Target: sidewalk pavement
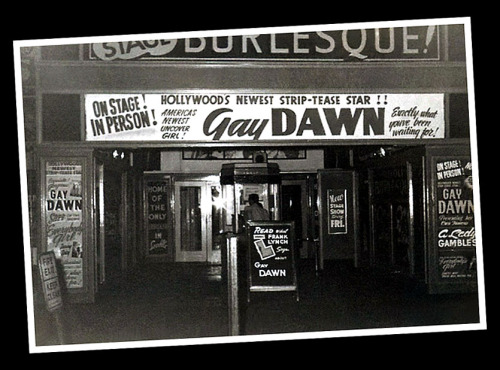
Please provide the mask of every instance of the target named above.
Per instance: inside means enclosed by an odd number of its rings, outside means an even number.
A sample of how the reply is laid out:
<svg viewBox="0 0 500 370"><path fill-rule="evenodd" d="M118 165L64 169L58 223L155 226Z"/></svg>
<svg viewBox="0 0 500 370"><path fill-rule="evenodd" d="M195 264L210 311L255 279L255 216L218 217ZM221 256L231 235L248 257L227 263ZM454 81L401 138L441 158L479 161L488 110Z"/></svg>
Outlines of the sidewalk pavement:
<svg viewBox="0 0 500 370"><path fill-rule="evenodd" d="M345 330L387 328L396 328L479 323L478 294L457 294L429 295L419 284L405 278L400 274L383 274L356 269L343 263L328 265L319 277L311 264L305 263L298 268L299 301L292 292L266 292L252 293L250 303L242 304L240 312L242 342L247 335L303 333ZM95 303L65 305L61 312L63 326L64 344L108 343L134 341L226 337L230 334L226 283L220 277L220 268L186 264L158 265L145 266L123 278L117 283L102 287ZM48 313L39 299L35 299L36 343L40 346L60 344L53 315Z"/></svg>

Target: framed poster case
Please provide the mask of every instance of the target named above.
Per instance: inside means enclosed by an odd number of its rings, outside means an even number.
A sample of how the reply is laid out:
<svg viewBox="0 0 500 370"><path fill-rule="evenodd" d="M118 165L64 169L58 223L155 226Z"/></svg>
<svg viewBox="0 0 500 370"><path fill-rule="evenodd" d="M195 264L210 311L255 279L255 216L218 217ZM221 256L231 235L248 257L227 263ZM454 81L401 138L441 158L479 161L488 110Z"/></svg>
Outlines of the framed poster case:
<svg viewBox="0 0 500 370"><path fill-rule="evenodd" d="M431 182L430 203L429 252L428 256L429 264L429 293L458 293L473 292L477 290L477 264L473 188L472 175L473 171L471 157L467 150L455 149L451 151L444 148L433 148L429 150L428 163L429 178Z"/></svg>
<svg viewBox="0 0 500 370"><path fill-rule="evenodd" d="M81 302L90 303L94 301L95 291L95 279L94 272L96 261L96 252L94 243L95 221L95 206L93 160L92 151L79 151L77 155L71 149L41 150L39 163L41 179L40 184L40 212L41 218L39 235L41 236L39 254L43 253L52 252L61 271L61 292L65 300L69 302Z"/></svg>
<svg viewBox="0 0 500 370"><path fill-rule="evenodd" d="M299 299L298 293L296 267L295 262L295 237L294 222L268 221L249 221L247 224L247 248L248 270L248 300L250 300L250 293L255 292L291 291L296 293L296 299Z"/></svg>

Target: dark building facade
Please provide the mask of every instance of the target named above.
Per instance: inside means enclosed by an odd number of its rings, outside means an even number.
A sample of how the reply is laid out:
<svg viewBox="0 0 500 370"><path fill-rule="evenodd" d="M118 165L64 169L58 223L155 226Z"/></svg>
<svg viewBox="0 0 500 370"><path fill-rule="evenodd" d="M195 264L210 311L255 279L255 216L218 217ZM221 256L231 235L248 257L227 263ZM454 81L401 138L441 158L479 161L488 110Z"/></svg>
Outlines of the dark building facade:
<svg viewBox="0 0 500 370"><path fill-rule="evenodd" d="M71 302L93 302L99 289L134 268L160 263L199 263L220 267L227 235L243 233L245 226L241 218L250 194L258 194L272 221L294 223L295 258L314 260L318 271L331 261L346 261L354 266L398 272L423 284L429 293L472 292L477 289L475 225L472 185L473 163L470 133L465 26L461 24L440 24L345 30L330 30L158 40L138 40L21 47L24 124L32 262L36 267L39 255L52 250L63 267L64 286Z"/></svg>

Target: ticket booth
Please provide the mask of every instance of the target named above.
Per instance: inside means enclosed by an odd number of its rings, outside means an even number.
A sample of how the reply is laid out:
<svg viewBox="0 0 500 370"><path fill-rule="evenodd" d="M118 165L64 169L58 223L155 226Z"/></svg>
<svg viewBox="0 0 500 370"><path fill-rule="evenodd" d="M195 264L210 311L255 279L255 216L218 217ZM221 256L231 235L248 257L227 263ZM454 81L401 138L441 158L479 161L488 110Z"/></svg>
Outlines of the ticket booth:
<svg viewBox="0 0 500 370"><path fill-rule="evenodd" d="M244 230L243 211L248 202L248 196L251 194L258 194L260 203L269 212L270 220L280 220L281 216L280 201L280 187L281 181L279 165L275 163L231 163L222 165L220 176L223 198L226 206L224 210L224 230L228 232L240 233Z"/></svg>
<svg viewBox="0 0 500 370"><path fill-rule="evenodd" d="M251 301L251 293L266 292L293 292L298 302L299 298L297 283L295 247L294 243L295 235L295 227L294 222L282 222L280 205L281 179L279 166L275 163L255 163L247 164L232 163L223 165L220 178L223 196L227 203L227 211L225 217L228 229L238 235L238 242L237 255L228 258L236 258L238 267L239 289L246 294L247 303ZM244 209L248 204L249 196L257 194L259 202L269 213L269 219L247 220L244 216Z"/></svg>

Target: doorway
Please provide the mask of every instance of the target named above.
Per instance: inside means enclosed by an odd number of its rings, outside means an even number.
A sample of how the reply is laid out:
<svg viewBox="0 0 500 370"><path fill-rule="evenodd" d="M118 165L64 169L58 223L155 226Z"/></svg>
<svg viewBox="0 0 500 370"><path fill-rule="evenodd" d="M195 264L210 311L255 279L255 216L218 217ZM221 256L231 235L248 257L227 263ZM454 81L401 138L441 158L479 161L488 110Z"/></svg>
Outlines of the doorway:
<svg viewBox="0 0 500 370"><path fill-rule="evenodd" d="M307 242L308 237L307 232L307 215L304 211L304 205L308 204L306 189L307 184L305 180L284 180L282 183L281 196L282 218L283 221L294 222L296 239L295 244L296 245L297 257L306 258L308 253L307 248L303 248Z"/></svg>
<svg viewBox="0 0 500 370"><path fill-rule="evenodd" d="M220 255L219 228L222 211L220 207L221 188L219 183L203 181L177 181L175 185L175 262L197 262L220 263L221 259Z"/></svg>
<svg viewBox="0 0 500 370"><path fill-rule="evenodd" d="M95 154L94 171L95 184L94 223L94 239L95 251L94 260L96 268L95 278L96 289L104 285L113 286L119 283L124 275L136 262L135 248L136 244L136 181L129 168L128 162L124 157L116 161L109 152L100 152Z"/></svg>

